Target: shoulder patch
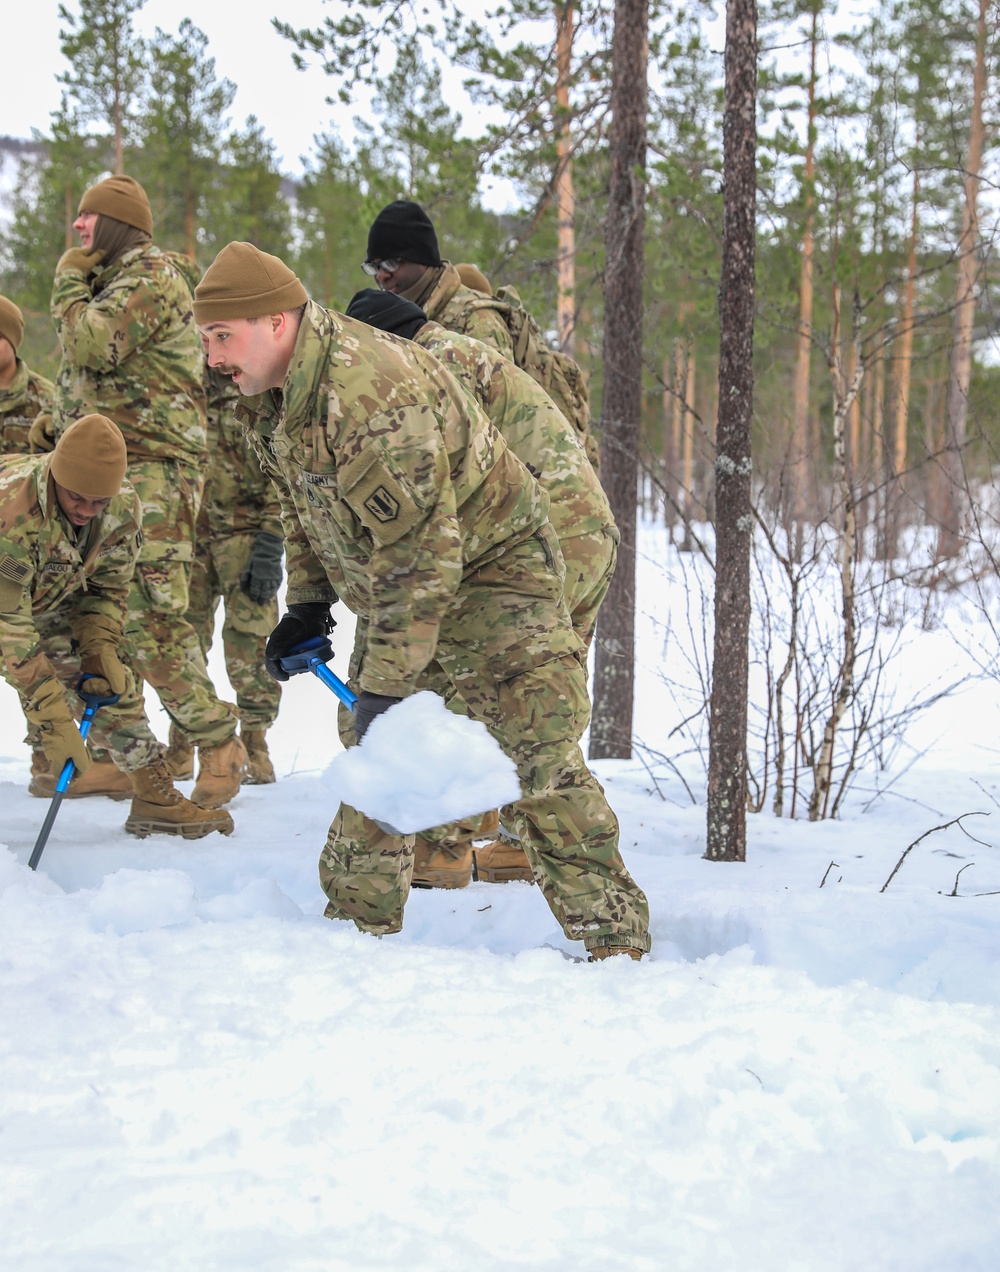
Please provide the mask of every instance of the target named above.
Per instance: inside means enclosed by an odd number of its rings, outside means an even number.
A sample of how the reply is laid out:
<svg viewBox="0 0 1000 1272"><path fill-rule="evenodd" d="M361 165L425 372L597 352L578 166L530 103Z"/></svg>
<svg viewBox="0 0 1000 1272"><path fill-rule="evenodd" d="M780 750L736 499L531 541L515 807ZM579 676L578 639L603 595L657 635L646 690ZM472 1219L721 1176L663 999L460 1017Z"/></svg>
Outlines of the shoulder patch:
<svg viewBox="0 0 1000 1272"><path fill-rule="evenodd" d="M377 521L384 524L396 520L400 512L400 506L399 502L384 485L380 485L364 500L364 506Z"/></svg>
<svg viewBox="0 0 1000 1272"><path fill-rule="evenodd" d="M338 481L343 496L378 545L385 546L396 542L423 519L424 511L408 480L381 446L373 444L338 472Z"/></svg>
<svg viewBox="0 0 1000 1272"><path fill-rule="evenodd" d="M18 561L9 554L5 554L0 557L0 577L16 584L22 584L30 574L30 568L27 564Z"/></svg>

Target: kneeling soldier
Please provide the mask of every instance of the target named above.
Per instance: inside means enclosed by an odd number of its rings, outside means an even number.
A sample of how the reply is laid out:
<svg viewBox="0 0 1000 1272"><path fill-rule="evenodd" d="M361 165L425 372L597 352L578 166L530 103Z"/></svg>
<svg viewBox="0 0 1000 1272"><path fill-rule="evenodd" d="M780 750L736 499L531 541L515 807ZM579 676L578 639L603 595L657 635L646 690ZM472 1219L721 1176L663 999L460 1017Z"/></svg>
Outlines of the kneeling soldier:
<svg viewBox="0 0 1000 1272"><path fill-rule="evenodd" d="M52 454L4 457L0 462L0 652L4 677L18 691L30 728L55 774L72 758L78 772L85 773L93 761L75 723L71 688L82 673L94 677L87 684L95 693L120 695L117 703L102 708L102 739L118 767L130 775L134 796L125 828L140 837L159 832L197 838L215 830L230 834L234 825L228 812L198 808L175 790L164 760L164 748L153 735L131 672L118 657L128 592L140 544L141 506L125 478L127 458L124 439L116 424L104 416L91 413L67 428ZM71 635L80 660L59 659L58 669L47 653L47 644L61 645Z"/></svg>

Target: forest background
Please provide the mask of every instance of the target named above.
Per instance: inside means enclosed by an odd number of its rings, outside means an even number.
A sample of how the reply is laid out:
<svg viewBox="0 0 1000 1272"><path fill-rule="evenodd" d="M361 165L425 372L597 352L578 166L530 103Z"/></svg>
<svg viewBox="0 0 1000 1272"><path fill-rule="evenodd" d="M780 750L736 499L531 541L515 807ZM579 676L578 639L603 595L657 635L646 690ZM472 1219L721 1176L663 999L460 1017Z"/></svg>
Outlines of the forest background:
<svg viewBox="0 0 1000 1272"><path fill-rule="evenodd" d="M993 477L1000 431L994 290L997 196L996 12L985 0L878 0L851 18L823 0L775 0L759 10L753 450L756 584L750 765L752 806L828 816L860 763L884 761L887 741L930 696L899 706L879 696L893 638L915 614L924 627L941 622L948 591L971 587L988 617L993 611L995 497ZM217 75L208 39L190 19L143 39L135 27L142 0L87 0L62 8L62 102L20 163L0 259L0 287L26 311L28 361L51 375L59 352L47 311L51 280L84 188L110 171L128 171L151 195L158 245L191 254L203 268L230 239L246 239L289 260L315 298L340 309L367 280L360 270L370 220L392 198L414 198L430 211L447 258L477 263L496 285L513 284L553 341L579 360L589 378L595 431L600 434L614 4L507 0L484 17L443 0L423 7L369 0L316 6L316 27L277 26L307 76L326 76L333 120L353 111L351 128L303 118L301 170L292 181L258 118L232 126L233 83ZM709 5L650 4L643 316L643 377L637 496L645 516L666 521L677 553L708 562L707 577L693 569L688 624L710 626L723 213L723 64L718 16ZM678 747L705 752L710 677L708 646L679 694ZM961 290L972 269L973 320L961 437L948 417ZM515 198L502 212L484 206L484 179L502 180ZM460 78L480 131L459 115L451 88ZM824 747L836 734L838 773ZM976 213L969 239L970 177Z"/></svg>

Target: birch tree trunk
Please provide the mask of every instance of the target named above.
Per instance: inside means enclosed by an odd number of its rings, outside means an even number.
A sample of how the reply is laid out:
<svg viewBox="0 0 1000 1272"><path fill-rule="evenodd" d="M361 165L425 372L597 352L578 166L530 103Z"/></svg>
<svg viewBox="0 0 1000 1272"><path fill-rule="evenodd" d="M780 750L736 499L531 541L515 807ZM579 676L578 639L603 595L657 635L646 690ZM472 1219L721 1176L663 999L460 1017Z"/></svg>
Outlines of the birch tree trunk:
<svg viewBox="0 0 1000 1272"><path fill-rule="evenodd" d="M852 325L855 348L853 377L848 384L843 373L840 345L840 288L834 287L834 334L831 343L831 370L834 400L834 480L840 496L842 514L840 552L843 632L843 649L834 698L814 768L814 784L809 806L809 819L815 821L827 816L831 791L837 730L854 694L857 632L854 572L856 545L855 504L847 475L845 435L847 415L858 394L864 372L864 365L860 350L861 328L856 318Z"/></svg>
<svg viewBox="0 0 1000 1272"><path fill-rule="evenodd" d="M755 287L757 0L728 0L726 22L724 144L724 217L722 269L719 295L720 335L718 437L716 465L716 545L715 618L711 704L706 857L713 860L744 861L746 856L746 748L750 604L751 488L751 431L753 396L753 343Z"/></svg>
<svg viewBox="0 0 1000 1272"><path fill-rule="evenodd" d="M622 537L616 570L598 620L595 656L594 710L589 753L591 758L631 758L634 683L636 530L641 412L646 138L648 39L648 0L616 0L612 56L612 122L610 136L610 189L605 235L606 245L604 355L604 389L602 409L602 480Z"/></svg>

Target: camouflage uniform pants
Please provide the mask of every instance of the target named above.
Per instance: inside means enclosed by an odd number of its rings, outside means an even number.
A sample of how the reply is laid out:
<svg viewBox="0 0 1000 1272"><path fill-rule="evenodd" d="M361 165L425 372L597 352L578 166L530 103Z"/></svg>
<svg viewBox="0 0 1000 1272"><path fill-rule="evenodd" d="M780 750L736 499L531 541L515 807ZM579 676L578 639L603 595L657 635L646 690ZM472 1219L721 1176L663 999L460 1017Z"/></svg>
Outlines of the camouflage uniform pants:
<svg viewBox="0 0 1000 1272"><path fill-rule="evenodd" d="M143 697L137 692L135 680L129 672L127 689L116 704L100 707L88 736L88 748L95 759L111 758L119 769L128 772L145 767L165 751L151 731L145 711ZM74 692L81 673L79 657L73 652L68 609L59 609L33 618L44 650L53 664L59 681L67 689L78 721L82 716L86 704ZM41 750L37 729L29 723L26 741L35 750Z"/></svg>
<svg viewBox="0 0 1000 1272"><path fill-rule="evenodd" d="M482 720L517 767L523 795L512 811L513 821L545 899L569 939L583 939L588 950L606 944L649 950L648 907L645 896L628 874L618 850L618 823L596 778L587 768L578 742L589 720L589 702L579 639L572 633L562 596L562 573L551 531L546 528L468 576L440 628L436 668L429 669L428 680L440 672L462 697L472 718ZM388 836L357 810L342 804L331 826L319 865L321 884L328 898L327 917L353 920L360 929L383 935L400 930L412 872L413 837Z"/></svg>
<svg viewBox="0 0 1000 1272"><path fill-rule="evenodd" d="M144 461L130 464L128 476L143 505L143 542L129 595L123 644L138 673L155 689L171 721L197 745L211 747L226 741L236 732L236 707L219 699L211 680L197 635L186 617L196 517L203 483L196 470L177 463Z"/></svg>
<svg viewBox="0 0 1000 1272"><path fill-rule="evenodd" d="M278 622L278 606L276 597L262 604L251 600L240 587L240 576L249 558L255 538L254 531L211 539L203 522L199 522L199 534L192 565L187 616L197 635L206 659L213 642L215 629L215 614L220 596L224 603L223 643L227 673L235 691L242 730L267 729L276 720L282 687L267 674L264 664L264 649L268 637Z"/></svg>

